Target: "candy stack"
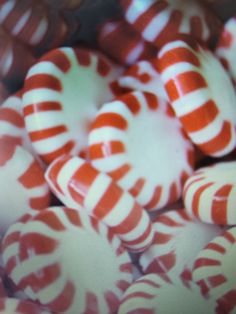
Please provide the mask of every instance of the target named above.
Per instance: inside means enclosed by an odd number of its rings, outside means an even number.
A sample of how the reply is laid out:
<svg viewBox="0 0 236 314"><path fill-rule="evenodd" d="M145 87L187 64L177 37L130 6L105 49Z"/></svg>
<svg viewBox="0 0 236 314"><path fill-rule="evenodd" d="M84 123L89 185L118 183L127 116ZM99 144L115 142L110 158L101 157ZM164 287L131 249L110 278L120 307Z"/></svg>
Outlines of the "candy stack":
<svg viewBox="0 0 236 314"><path fill-rule="evenodd" d="M234 55L236 51L236 8L226 17L215 13L230 1L174 0L111 0L107 1L71 0L44 0L38 3L32 0L0 0L0 37L3 44L0 48L0 222L1 249L0 254L0 313L33 314L183 314L192 313L233 314L236 310L236 279L234 270L236 261L236 66ZM97 10L101 13L96 18L86 15Z"/></svg>

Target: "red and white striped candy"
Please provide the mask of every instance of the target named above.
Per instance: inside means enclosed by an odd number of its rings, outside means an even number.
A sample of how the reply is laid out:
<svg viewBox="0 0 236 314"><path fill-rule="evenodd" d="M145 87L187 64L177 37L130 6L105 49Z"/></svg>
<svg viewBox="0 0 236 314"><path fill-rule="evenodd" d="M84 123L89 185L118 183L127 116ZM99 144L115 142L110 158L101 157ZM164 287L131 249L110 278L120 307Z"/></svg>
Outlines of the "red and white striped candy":
<svg viewBox="0 0 236 314"><path fill-rule="evenodd" d="M203 293L207 293L211 298L216 300L218 304L219 313L225 314L229 313L233 314L236 310L236 288L235 271L236 249L236 226L226 231L220 236L217 237L206 246L201 252L196 259L193 274L193 279L201 286Z"/></svg>
<svg viewBox="0 0 236 314"><path fill-rule="evenodd" d="M7 137L14 138L19 144L21 146L34 155L36 154L33 148L27 132L25 128L25 124L23 114L23 106L21 97L22 93L21 91L9 97L1 104L0 110L0 137Z"/></svg>
<svg viewBox="0 0 236 314"><path fill-rule="evenodd" d="M12 223L29 210L32 209L41 210L48 206L50 201L50 195L49 188L44 178L44 171L40 165L32 155L20 146L14 140L10 140L3 137L0 140L0 187L1 185L0 194L0 206L1 210L0 215L0 232L4 232L8 227Z"/></svg>
<svg viewBox="0 0 236 314"><path fill-rule="evenodd" d="M192 218L183 210L172 210L156 217L153 221L153 226L155 234L153 244L144 252L143 252L139 260L139 264L140 264L144 273L152 273L163 274L168 273L169 277L176 276L180 276L187 280L191 280L191 276L193 265L197 255L213 238L220 234L222 230L220 227L201 223Z"/></svg>
<svg viewBox="0 0 236 314"><path fill-rule="evenodd" d="M132 266L130 258L120 241L108 228L97 220L90 217L84 212L62 207L53 207L45 210L23 225L19 243L20 263L14 273L15 283L24 290L29 297L57 313L112 313L116 312L123 294L132 281Z"/></svg>
<svg viewBox="0 0 236 314"><path fill-rule="evenodd" d="M81 205L87 210L90 215L104 222L116 234L121 238L122 242L129 250L138 252L144 250L151 244L153 237L153 232L150 218L143 208L138 204L130 194L122 190L110 177L103 173L101 173L84 160L78 157L62 156L53 162L48 168L45 175L48 183L52 190L61 201L67 206L74 202L73 208L77 208Z"/></svg>
<svg viewBox="0 0 236 314"><path fill-rule="evenodd" d="M129 287L123 297L122 302L119 308L118 314L170 314L179 313L183 314L196 313L207 313L216 314L215 309L216 305L214 301L208 300L202 295L198 286L193 283L186 284L176 277L172 278L158 276L157 274L149 274L140 278ZM194 310L197 309L197 312Z"/></svg>
<svg viewBox="0 0 236 314"><path fill-rule="evenodd" d="M176 114L193 143L197 145L205 154L212 156L219 157L227 154L235 148L236 144L236 96L234 87L226 71L210 50L188 37L181 37L166 44L159 52L159 65L162 79L164 83L173 108Z"/></svg>
<svg viewBox="0 0 236 314"><path fill-rule="evenodd" d="M160 74L156 64L158 60L154 59L140 61L133 65L129 68L118 78L117 82L119 87L132 91L139 91L150 92L168 101L168 96L165 89L164 85L160 77Z"/></svg>
<svg viewBox="0 0 236 314"><path fill-rule="evenodd" d="M13 298L9 298L5 297L7 298L0 298L0 313L5 314L48 314L52 313L48 311L43 309L38 305L33 303L33 302L22 300L17 299Z"/></svg>
<svg viewBox="0 0 236 314"><path fill-rule="evenodd" d="M0 39L1 43L0 48L0 79L5 83L10 83L10 85L14 85L18 86L21 83L25 76L29 67L31 67L35 61L35 58L30 50L24 45L18 41L14 39L0 26Z"/></svg>
<svg viewBox="0 0 236 314"><path fill-rule="evenodd" d="M109 56L119 63L123 65L131 65L139 60L148 59L156 56L157 52L156 48L142 39L139 33L138 33L127 23L123 19L117 20L107 21L99 27L97 38L100 49Z"/></svg>
<svg viewBox="0 0 236 314"><path fill-rule="evenodd" d="M36 49L36 51L51 49L60 45L63 44L68 36L69 31L68 26L63 18L58 14L53 14L49 7L42 1L40 2L36 2L32 0L21 0L20 2L15 0L2 0L0 4L0 23L5 30L24 44L31 46Z"/></svg>
<svg viewBox="0 0 236 314"><path fill-rule="evenodd" d="M23 98L24 112L26 127L36 152L40 155L45 162L49 163L59 156L69 152L73 154L79 154L87 145L87 135L90 122L96 114L98 108L105 102L110 100L113 96L111 82L116 79L120 72L120 68L117 67L101 54L84 49L73 49L68 47L53 50L40 59L41 60L30 69L25 81Z"/></svg>
<svg viewBox="0 0 236 314"><path fill-rule="evenodd" d="M226 69L227 69L233 80L235 85L236 85L236 64L235 60L236 48L236 16L234 16L229 19L225 24L221 34L218 41L215 51L216 55L219 57Z"/></svg>
<svg viewBox="0 0 236 314"><path fill-rule="evenodd" d="M145 209L151 210L161 208L168 204L175 202L181 195L183 183L192 172L193 160L193 149L192 145L183 132L181 125L174 115L169 103L165 100L151 93L133 92L124 95L110 103L105 104L100 110L94 122L93 122L89 136L89 151L93 166L103 172L105 172L112 176L122 188L130 192Z"/></svg>
<svg viewBox="0 0 236 314"><path fill-rule="evenodd" d="M230 162L223 162L199 169L187 180L184 187L183 198L186 210L193 216L204 222L209 223L227 225L231 225L236 224L236 212L235 208L236 200L236 161L232 161Z"/></svg>
<svg viewBox="0 0 236 314"><path fill-rule="evenodd" d="M190 0L168 0L164 1L156 0L120 0L123 7L126 20L133 25L136 30L139 31L144 39L154 44L159 48L169 40L178 34L188 34L199 39L210 43L219 33L220 23L217 17L209 10L200 3L200 1Z"/></svg>

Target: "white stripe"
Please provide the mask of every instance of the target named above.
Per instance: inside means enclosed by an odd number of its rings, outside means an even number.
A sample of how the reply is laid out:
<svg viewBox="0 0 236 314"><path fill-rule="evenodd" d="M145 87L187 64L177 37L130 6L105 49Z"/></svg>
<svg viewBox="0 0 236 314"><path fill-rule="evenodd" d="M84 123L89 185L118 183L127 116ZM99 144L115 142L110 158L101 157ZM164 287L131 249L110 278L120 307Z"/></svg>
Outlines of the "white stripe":
<svg viewBox="0 0 236 314"><path fill-rule="evenodd" d="M84 205L89 211L89 212L93 214L93 211L99 202L106 192L112 181L112 179L104 174L100 173L95 179L90 187L88 187L88 192L85 196Z"/></svg>
<svg viewBox="0 0 236 314"><path fill-rule="evenodd" d="M132 210L135 203L134 204L134 199L127 193L123 193L120 199L119 200L106 217L105 216L104 222L111 227L118 225L124 221L130 213Z"/></svg>
<svg viewBox="0 0 236 314"><path fill-rule="evenodd" d="M178 99L172 102L172 106L174 109L178 117L181 117L199 108L204 104L210 100L211 100L210 95L208 88L201 88L184 95L183 95Z"/></svg>
<svg viewBox="0 0 236 314"><path fill-rule="evenodd" d="M32 45L36 45L40 43L43 39L48 29L48 22L44 17L40 22L37 28L30 39L30 44Z"/></svg>
<svg viewBox="0 0 236 314"><path fill-rule="evenodd" d="M141 15L147 11L153 4L154 3L153 0L144 0L146 1L140 0L135 0L137 1L133 1L133 2L128 8L125 14L126 18L131 24L135 22L140 16Z"/></svg>
<svg viewBox="0 0 236 314"><path fill-rule="evenodd" d="M122 166L128 162L127 157L125 154L115 154L117 155L112 155L108 158L104 159L100 159L94 160L92 161L92 165L97 169L98 169L103 172L109 172L117 169Z"/></svg>
<svg viewBox="0 0 236 314"><path fill-rule="evenodd" d="M160 34L161 33L168 23L170 19L170 13L168 10L164 9L165 10L160 12L160 13L153 17L153 18L147 25L144 29L142 33L143 37L148 41L153 42Z"/></svg>
<svg viewBox="0 0 236 314"><path fill-rule="evenodd" d="M165 53L166 53L177 48L185 48L189 50L194 53L197 53L189 47L188 44L181 40L177 40L177 41L170 42L164 45L162 49L159 52L158 57L159 59L163 57Z"/></svg>
<svg viewBox="0 0 236 314"><path fill-rule="evenodd" d="M127 139L127 135L125 131L120 130L116 128L110 127L104 127L96 129L95 129L90 132L88 141L89 145L90 146L94 144L101 143L105 143L108 141L116 141L125 142Z"/></svg>
<svg viewBox="0 0 236 314"><path fill-rule="evenodd" d="M29 8L21 17L17 22L11 32L12 32L13 35L16 36L21 32L28 22L29 19L32 12L31 8L30 10Z"/></svg>
<svg viewBox="0 0 236 314"><path fill-rule="evenodd" d="M179 75L184 74L187 72L191 72L193 71L202 75L200 68L197 67L191 63L187 61L180 61L182 62L178 62L167 67L161 74L161 78L164 84L168 83L171 80L175 80L175 76L176 77Z"/></svg>
<svg viewBox="0 0 236 314"><path fill-rule="evenodd" d="M48 61L41 61L32 66L28 72L26 79L27 79L32 76L39 74L47 74L52 75L52 74L56 77L60 78L60 77L65 74L52 62Z"/></svg>
<svg viewBox="0 0 236 314"><path fill-rule="evenodd" d="M2 6L1 4L0 11L0 23L3 23L4 21L8 16L14 8L16 1L17 0L12 0L10 1L5 1L5 2Z"/></svg>
<svg viewBox="0 0 236 314"><path fill-rule="evenodd" d="M28 104L29 105L41 102L45 102L56 101L60 103L61 101L61 93L47 88L37 88L24 93L23 98L23 104L25 108Z"/></svg>
<svg viewBox="0 0 236 314"><path fill-rule="evenodd" d="M28 132L38 131L42 131L48 128L56 127L65 124L65 120L62 111L44 111L40 112L36 112L38 113L36 114L29 115L25 117L26 129L27 127Z"/></svg>

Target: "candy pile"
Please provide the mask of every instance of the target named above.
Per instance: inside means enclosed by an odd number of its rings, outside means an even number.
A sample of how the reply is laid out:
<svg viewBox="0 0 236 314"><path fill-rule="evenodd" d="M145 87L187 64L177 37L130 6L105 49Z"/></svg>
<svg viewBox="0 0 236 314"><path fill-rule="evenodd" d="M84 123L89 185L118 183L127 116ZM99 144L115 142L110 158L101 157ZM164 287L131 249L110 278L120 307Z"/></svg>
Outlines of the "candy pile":
<svg viewBox="0 0 236 314"><path fill-rule="evenodd" d="M236 62L236 16L232 13L223 19L213 10L227 4L227 0L219 1L173 0L113 0L118 18L100 19L91 33L96 32L96 43L90 46L91 39L78 41L80 30L86 28L86 22L79 18L84 6L103 9L102 1L66 1L0 0L0 39L5 44L0 47L0 190L0 230L1 238L0 271L0 313L41 314L45 313L90 314L152 314L199 313L236 314L236 89Z"/></svg>

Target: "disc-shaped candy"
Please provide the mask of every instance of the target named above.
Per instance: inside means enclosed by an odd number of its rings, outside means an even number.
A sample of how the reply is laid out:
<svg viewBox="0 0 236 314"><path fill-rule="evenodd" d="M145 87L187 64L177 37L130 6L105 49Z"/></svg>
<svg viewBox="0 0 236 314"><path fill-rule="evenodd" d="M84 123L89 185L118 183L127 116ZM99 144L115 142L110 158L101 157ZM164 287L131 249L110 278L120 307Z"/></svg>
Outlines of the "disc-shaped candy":
<svg viewBox="0 0 236 314"><path fill-rule="evenodd" d="M23 114L23 106L21 97L22 91L8 97L2 104L0 108L0 137L7 137L14 138L17 143L31 153L36 154L33 148L27 132L25 128L25 124Z"/></svg>
<svg viewBox="0 0 236 314"><path fill-rule="evenodd" d="M178 34L191 34L192 36L204 41L209 42L219 34L220 23L217 17L209 10L200 3L200 1L190 0L168 0L164 1L156 0L120 0L123 7L126 20L133 25L135 29L139 31L143 38L154 44L159 48L174 36Z"/></svg>
<svg viewBox="0 0 236 314"><path fill-rule="evenodd" d="M219 311L216 313L222 313L226 314L229 313L233 314L236 310L236 288L235 271L236 249L236 226L226 231L220 236L217 237L208 244L199 254L195 262L193 274L193 278L201 287L203 292L208 294L213 299L217 301Z"/></svg>
<svg viewBox="0 0 236 314"><path fill-rule="evenodd" d="M66 206L71 205L75 208L82 206L87 210L90 215L104 222L113 232L119 236L122 241L123 245L132 251L143 251L151 244L153 237L153 232L150 219L148 215L142 207L137 203L131 195L120 188L108 175L101 173L84 160L78 157L62 156L54 161L48 168L45 175L48 183L54 193Z"/></svg>
<svg viewBox="0 0 236 314"><path fill-rule="evenodd" d="M23 225L20 238L19 253L21 262L14 273L15 283L33 300L37 300L51 310L57 313L112 313L116 312L122 295L132 281L132 265L128 254L121 244L120 240L104 225L97 220L88 216L85 212L80 212L76 210L62 207L53 207L45 210Z"/></svg>
<svg viewBox="0 0 236 314"><path fill-rule="evenodd" d="M52 313L40 307L40 306L29 301L21 300L13 298L0 298L0 313L5 314L49 314Z"/></svg>
<svg viewBox="0 0 236 314"><path fill-rule="evenodd" d="M230 162L223 162L199 169L186 181L183 194L184 203L187 211L192 215L204 222L217 224L228 225L236 224L236 213L235 209L236 199L236 180L235 176L236 170L236 161L232 161Z"/></svg>
<svg viewBox="0 0 236 314"><path fill-rule="evenodd" d="M1 185L0 194L0 205L1 209L0 216L0 231L2 232L6 230L8 226L29 210L32 209L41 210L48 206L50 201L50 195L49 188L44 178L44 171L40 165L32 155L20 146L16 145L17 144L14 140L10 140L3 137L0 140L0 187Z"/></svg>
<svg viewBox="0 0 236 314"><path fill-rule="evenodd" d="M180 279L176 278L161 277L155 274L149 274L140 278L129 287L123 297L122 302L119 308L118 314L156 314L154 313L163 314L172 314L176 313L187 314L192 313L196 314L205 313L215 314L215 305L214 301L207 300L201 293L199 288L195 283L184 284Z"/></svg>
<svg viewBox="0 0 236 314"><path fill-rule="evenodd" d="M143 40L139 33L138 33L127 23L123 19L119 20L107 21L99 27L98 35L98 43L101 50L116 61L121 64L126 65L131 65L139 60L148 59L152 57L155 57L157 52L155 47Z"/></svg>
<svg viewBox="0 0 236 314"><path fill-rule="evenodd" d="M93 166L103 172L105 172L112 176L122 188L130 192L142 206L149 210L158 209L176 201L180 197L183 183L192 172L193 160L193 149L192 145L183 132L181 125L174 115L169 103L153 94L140 92L132 92L104 105L100 110L95 120L92 125L89 137L89 151Z"/></svg>
<svg viewBox="0 0 236 314"><path fill-rule="evenodd" d="M225 24L221 34L218 40L217 45L215 51L216 54L220 59L228 71L231 76L233 80L235 85L236 85L236 65L235 61L236 45L236 16L234 16L229 19Z"/></svg>
<svg viewBox="0 0 236 314"><path fill-rule="evenodd" d="M29 71L25 81L23 100L25 121L27 129L33 145L35 149L45 162L50 162L60 155L69 152L76 154L80 153L87 145L87 135L90 122L96 114L98 108L105 102L111 99L113 94L110 83L118 76L120 70L111 63L103 56L98 53L92 52L88 50L67 48L61 48L52 51L47 54L36 64Z"/></svg>
<svg viewBox="0 0 236 314"><path fill-rule="evenodd" d="M151 273L164 274L168 273L169 277L176 276L180 276L186 280L191 280L191 275L194 262L198 254L205 246L211 240L222 232L221 228L217 226L213 226L201 223L199 221L195 220L188 215L182 208L181 210L172 210L158 216L153 220L154 240L149 248L144 252L142 254L139 260L139 264L140 264L144 273Z"/></svg>
<svg viewBox="0 0 236 314"><path fill-rule="evenodd" d="M157 63L156 59L150 59L146 60L140 61L134 64L125 71L117 80L118 86L129 91L139 91L150 92L157 95L157 96L162 98L168 100L168 96L165 89L164 85L160 77L160 74L156 64Z"/></svg>
<svg viewBox="0 0 236 314"><path fill-rule="evenodd" d="M158 57L162 80L163 80L173 108L176 114L193 143L197 145L205 154L217 157L225 155L234 149L236 145L236 134L235 130L236 124L236 96L234 87L226 71L210 50L188 37L181 37L166 44L161 50Z"/></svg>

